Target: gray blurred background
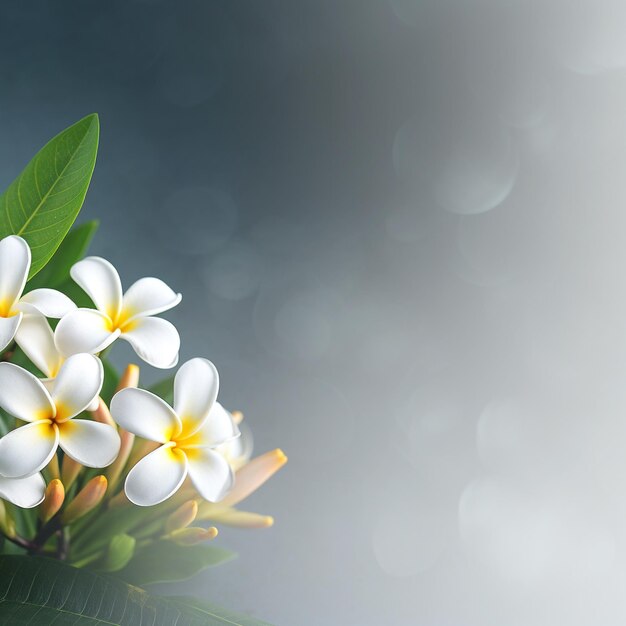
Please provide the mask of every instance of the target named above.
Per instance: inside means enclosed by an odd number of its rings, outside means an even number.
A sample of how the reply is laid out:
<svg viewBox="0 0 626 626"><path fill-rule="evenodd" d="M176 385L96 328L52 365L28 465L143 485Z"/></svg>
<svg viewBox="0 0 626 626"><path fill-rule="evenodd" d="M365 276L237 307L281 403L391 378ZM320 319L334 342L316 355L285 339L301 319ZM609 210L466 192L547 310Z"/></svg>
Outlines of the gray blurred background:
<svg viewBox="0 0 626 626"><path fill-rule="evenodd" d="M623 1L345 0L4 2L0 11L0 181L5 187L46 139L92 110L101 114L101 150L82 219L97 217L103 222L92 249L117 265L126 285L144 275L158 275L185 296L170 316L182 333L182 359L201 354L212 359L221 371L223 404L244 411L260 452L279 446L290 456L289 466L245 504L245 508L275 515L276 525L265 531L223 531L217 541L240 552L239 559L176 588L287 626L351 625L488 626L616 626L626 623L626 169L626 5ZM114 352L120 364L133 355L119 345ZM160 373L145 366L145 382L156 380Z"/></svg>

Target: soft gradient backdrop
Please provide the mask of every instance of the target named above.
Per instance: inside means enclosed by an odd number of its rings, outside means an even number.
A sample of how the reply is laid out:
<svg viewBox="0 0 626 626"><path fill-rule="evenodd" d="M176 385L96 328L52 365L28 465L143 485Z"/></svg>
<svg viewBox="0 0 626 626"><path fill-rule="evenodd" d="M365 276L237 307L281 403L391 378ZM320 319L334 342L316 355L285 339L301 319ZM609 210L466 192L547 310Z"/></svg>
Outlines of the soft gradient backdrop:
<svg viewBox="0 0 626 626"><path fill-rule="evenodd" d="M626 3L501 0L343 0L34 2L13 0L0 8L0 182L4 188L47 139L90 111L101 114L101 150L82 219L98 217L102 224L92 249L117 265L126 284L144 275L158 275L185 296L170 317L182 331L182 358L206 354L221 370L223 404L245 411L259 453L280 445L291 458L287 467L246 505L276 517L275 527L263 532L223 531L217 541L240 552L239 559L175 588L286 625L551 626L616 626L626 623L626 177ZM118 345L114 357L122 362L133 354ZM154 381L159 373L146 367L143 380Z"/></svg>

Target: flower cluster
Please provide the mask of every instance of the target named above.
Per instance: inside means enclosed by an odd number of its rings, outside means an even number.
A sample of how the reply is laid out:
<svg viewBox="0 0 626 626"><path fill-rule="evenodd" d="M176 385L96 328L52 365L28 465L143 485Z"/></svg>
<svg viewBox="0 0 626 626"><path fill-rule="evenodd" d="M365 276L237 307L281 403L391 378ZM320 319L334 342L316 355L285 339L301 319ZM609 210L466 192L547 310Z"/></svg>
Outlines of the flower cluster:
<svg viewBox="0 0 626 626"><path fill-rule="evenodd" d="M50 536L101 505L108 510L131 503L145 508L171 501L163 528L180 542L212 538L216 530L187 528L194 519L244 526L270 526L271 518L235 510L233 506L266 480L287 460L279 450L250 461L250 436L241 436L241 414L228 412L218 401L219 377L214 364L203 358L192 358L179 368L173 380L173 395L170 403L150 391L138 388L139 367L129 365L109 403L101 398L105 375L103 354L118 338L127 341L143 361L163 370L177 366L180 340L176 327L157 315L179 305L182 297L158 278L141 278L124 292L118 272L106 259L90 256L72 265L70 275L94 303L94 308L78 308L69 297L54 289L35 289L24 294L31 262L31 252L26 240L14 235L0 241L0 406L6 417L15 418L15 426L0 439L0 497L23 509L41 506L36 540L28 541L16 535L0 499L0 529L7 538L30 550L43 551ZM85 468L108 468L100 476Z"/></svg>

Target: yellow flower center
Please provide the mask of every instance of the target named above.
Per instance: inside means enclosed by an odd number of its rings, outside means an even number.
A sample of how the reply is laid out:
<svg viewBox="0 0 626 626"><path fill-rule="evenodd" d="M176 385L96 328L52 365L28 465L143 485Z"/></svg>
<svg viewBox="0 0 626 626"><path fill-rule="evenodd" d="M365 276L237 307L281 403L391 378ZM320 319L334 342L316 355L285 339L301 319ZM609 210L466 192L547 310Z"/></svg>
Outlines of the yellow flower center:
<svg viewBox="0 0 626 626"><path fill-rule="evenodd" d="M4 298L0 300L0 317L7 318L12 317L18 314L18 311L12 308L14 303L14 301Z"/></svg>
<svg viewBox="0 0 626 626"><path fill-rule="evenodd" d="M176 436L171 436L169 441L166 445L170 446L170 449L179 453L184 453L188 458L192 458L198 453L201 441L198 432L190 436L187 436L184 429Z"/></svg>
<svg viewBox="0 0 626 626"><path fill-rule="evenodd" d="M165 444L167 450L170 456L172 461L180 462L185 456L189 457L188 451L178 447L176 441L171 441L167 444Z"/></svg>
<svg viewBox="0 0 626 626"><path fill-rule="evenodd" d="M122 332L127 332L135 328L136 322L130 319L135 315L135 312L127 308L123 308L118 315L109 317L109 322L107 325L109 331L112 332L119 330Z"/></svg>

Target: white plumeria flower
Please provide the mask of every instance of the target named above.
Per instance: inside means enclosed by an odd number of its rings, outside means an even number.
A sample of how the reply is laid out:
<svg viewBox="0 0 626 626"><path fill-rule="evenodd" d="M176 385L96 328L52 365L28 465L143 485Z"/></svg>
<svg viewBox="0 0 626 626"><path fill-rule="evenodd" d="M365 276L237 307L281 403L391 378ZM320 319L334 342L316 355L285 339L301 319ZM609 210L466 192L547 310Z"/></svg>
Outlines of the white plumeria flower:
<svg viewBox="0 0 626 626"><path fill-rule="evenodd" d="M227 460L215 448L239 435L239 431L230 414L216 401L220 379L214 365L206 359L194 358L183 364L174 378L174 408L157 396L145 390L134 388L123 389L114 396L111 402L111 414L121 427L137 435L162 445L139 461L130 471L125 482L125 492L130 501L140 506L155 505L167 499L177 491L188 474L194 486L204 499L215 502L223 498L230 489L234 479L232 470Z"/></svg>
<svg viewBox="0 0 626 626"><path fill-rule="evenodd" d="M162 281L156 278L148 277L137 280L124 294L118 273L111 263L100 257L88 257L73 266L70 273L75 282L86 292L95 304L96 309L79 308L65 316L58 325L55 332L55 342L62 354L69 355L83 352L97 353L106 348L119 337L129 342L140 357L149 364L164 369L173 367L177 364L180 339L177 330L170 322L153 316L168 310L177 305L182 299L181 294L176 294Z"/></svg>
<svg viewBox="0 0 626 626"><path fill-rule="evenodd" d="M46 377L41 381L50 392L53 382L66 359L64 355L57 349L54 339L54 333L46 318L38 314L25 314L15 337L16 342L29 359ZM96 397L86 410L95 411L98 407L100 398Z"/></svg>
<svg viewBox="0 0 626 626"><path fill-rule="evenodd" d="M10 414L28 423L6 434L0 441L0 475L9 478L20 478L29 476L41 470L49 463L59 446L70 457L82 465L89 467L104 467L112 463L119 451L120 439L116 429L109 425L85 419L72 419L88 407L99 394L103 381L103 368L99 359L90 354L79 354L70 357L64 362L52 384L49 392L41 381L27 371L11 363L0 363L0 406Z"/></svg>
<svg viewBox="0 0 626 626"><path fill-rule="evenodd" d="M226 458L234 472L246 464L250 460L253 450L253 439L251 429L244 423L240 423L238 426L241 432L240 436L221 445L216 450ZM232 419L232 414L230 413Z"/></svg>
<svg viewBox="0 0 626 626"><path fill-rule="evenodd" d="M44 288L34 290L22 296L31 265L31 251L26 241L18 236L12 235L0 240L0 350L4 350L13 339L21 323L24 313L39 313L47 317L58 318L77 308L67 296L56 290Z"/></svg>
<svg viewBox="0 0 626 626"><path fill-rule="evenodd" d="M7 478L0 476L0 498L10 501L15 505L22 508L32 508L38 505L44 500L46 487L44 479L39 472L27 477L18 479L12 478Z"/></svg>

